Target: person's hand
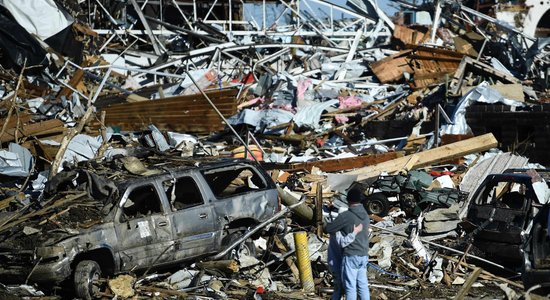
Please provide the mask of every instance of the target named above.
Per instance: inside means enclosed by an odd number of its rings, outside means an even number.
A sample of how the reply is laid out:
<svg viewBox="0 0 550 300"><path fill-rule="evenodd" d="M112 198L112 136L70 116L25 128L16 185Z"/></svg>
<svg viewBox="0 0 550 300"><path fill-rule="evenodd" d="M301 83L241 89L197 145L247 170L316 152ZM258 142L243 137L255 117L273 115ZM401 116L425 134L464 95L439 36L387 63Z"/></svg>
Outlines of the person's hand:
<svg viewBox="0 0 550 300"><path fill-rule="evenodd" d="M363 224L361 223L358 225L354 225L353 233L354 232L356 234L357 234L363 230Z"/></svg>

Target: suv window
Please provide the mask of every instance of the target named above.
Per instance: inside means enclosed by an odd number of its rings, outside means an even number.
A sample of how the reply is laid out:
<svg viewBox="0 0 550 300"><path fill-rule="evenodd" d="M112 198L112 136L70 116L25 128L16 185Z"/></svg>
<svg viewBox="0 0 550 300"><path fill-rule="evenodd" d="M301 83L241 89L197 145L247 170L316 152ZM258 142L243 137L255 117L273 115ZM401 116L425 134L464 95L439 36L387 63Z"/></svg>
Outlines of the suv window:
<svg viewBox="0 0 550 300"><path fill-rule="evenodd" d="M206 180L216 197L221 198L248 192L249 191L265 189L267 185L263 179L253 168L247 167L235 168L234 167L230 168L210 169L202 172Z"/></svg>
<svg viewBox="0 0 550 300"><path fill-rule="evenodd" d="M528 189L525 184L521 183L506 181L501 181L499 182L492 182L486 186L484 191L480 195L476 202L477 204L486 205L495 205L498 207L503 208L522 209L525 202Z"/></svg>
<svg viewBox="0 0 550 300"><path fill-rule="evenodd" d="M181 210L203 204L203 200L202 195L195 181L190 177L181 177L176 180L174 185L174 180L168 180L163 182L163 186L167 196L169 200L173 211Z"/></svg>
<svg viewBox="0 0 550 300"><path fill-rule="evenodd" d="M135 187L130 193L123 206L123 215L127 220L141 217L149 215L155 213L162 213L160 199L153 185L144 185L146 186Z"/></svg>

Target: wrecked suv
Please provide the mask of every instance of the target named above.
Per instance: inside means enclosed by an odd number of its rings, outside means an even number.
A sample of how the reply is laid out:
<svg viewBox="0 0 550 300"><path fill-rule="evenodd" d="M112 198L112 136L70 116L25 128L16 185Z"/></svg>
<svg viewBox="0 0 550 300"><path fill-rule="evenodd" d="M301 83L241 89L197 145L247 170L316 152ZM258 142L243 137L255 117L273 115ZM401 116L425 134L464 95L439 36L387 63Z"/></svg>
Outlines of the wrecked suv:
<svg viewBox="0 0 550 300"><path fill-rule="evenodd" d="M218 252L237 240L248 228L271 217L280 209L275 184L262 168L252 162L237 160L188 166L168 167L166 162L158 161L155 169L145 167L140 161L124 159L119 162L119 169L80 169L60 173L51 180L45 192L55 195L21 216L16 211L12 221L1 227L2 241L0 245L0 280L15 280L42 283L56 283L73 279L76 296L91 299L98 289L93 283L101 276L142 269L172 265Z"/></svg>
<svg viewBox="0 0 550 300"><path fill-rule="evenodd" d="M465 221L460 225L469 233L467 237L472 237L475 245L486 253L501 260L505 260L521 267L524 283L527 288L540 283L547 283L550 275L550 235L548 229L550 218L550 190L548 185L550 172L545 170L510 169L501 174L492 174L487 176L472 197Z"/></svg>

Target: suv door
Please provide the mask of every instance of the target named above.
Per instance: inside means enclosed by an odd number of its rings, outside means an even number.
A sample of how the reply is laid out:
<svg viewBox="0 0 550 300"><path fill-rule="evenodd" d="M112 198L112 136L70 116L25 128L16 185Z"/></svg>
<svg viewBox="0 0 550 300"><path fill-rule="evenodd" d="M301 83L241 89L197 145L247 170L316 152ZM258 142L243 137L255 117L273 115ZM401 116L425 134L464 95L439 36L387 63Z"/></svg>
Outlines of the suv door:
<svg viewBox="0 0 550 300"><path fill-rule="evenodd" d="M162 199L159 195L157 187L154 183L148 183L128 187L121 200L117 211L114 224L118 239L118 243L119 255L121 263L121 270L125 271L135 268L146 268L155 263L156 265L172 261L174 253L171 220L164 214L165 210Z"/></svg>
<svg viewBox="0 0 550 300"><path fill-rule="evenodd" d="M214 230L215 222L215 216L212 211L210 202L204 196L205 194L191 173L187 175L177 176L170 180L166 180L162 182L170 207L170 211L168 215L172 224L174 235L175 247L174 260L184 260L193 257L199 256L217 251L214 242L216 239Z"/></svg>
<svg viewBox="0 0 550 300"><path fill-rule="evenodd" d="M219 239L217 245L221 245L224 226L229 223L235 222L244 228L253 224L264 220L273 215L278 209L277 192L274 184L267 175L254 166L246 163L233 164L235 165L207 168L202 171L202 182L206 182L205 186L210 187L213 209L219 221L215 224Z"/></svg>

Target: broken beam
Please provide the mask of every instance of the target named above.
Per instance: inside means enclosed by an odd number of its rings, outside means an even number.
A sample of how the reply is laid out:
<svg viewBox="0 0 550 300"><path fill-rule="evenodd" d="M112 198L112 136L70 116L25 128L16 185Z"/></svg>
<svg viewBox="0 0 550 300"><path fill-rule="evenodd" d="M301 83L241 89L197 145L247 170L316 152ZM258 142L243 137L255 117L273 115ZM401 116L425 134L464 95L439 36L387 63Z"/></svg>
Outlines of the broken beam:
<svg viewBox="0 0 550 300"><path fill-rule="evenodd" d="M454 299L456 300L460 300L465 298L472 286L475 282L481 273L482 269L478 267L476 268L475 268L466 281L463 285L459 292L457 294Z"/></svg>
<svg viewBox="0 0 550 300"><path fill-rule="evenodd" d="M294 170L299 169L303 169L311 171L314 166L325 172L333 172L345 170L349 170L366 166L376 164L395 159L404 155L402 152L387 152L389 153L367 155L347 158L332 159L328 159L316 161L301 163L292 164L290 168Z"/></svg>
<svg viewBox="0 0 550 300"><path fill-rule="evenodd" d="M491 132L483 135L464 140L414 154L414 155L418 156L418 160L410 168L414 169L428 166L452 159L459 158L469 154L485 151L497 146L498 142ZM371 166L364 167L347 173L351 175L358 174L358 180L362 180L378 176L382 172L386 172L390 173L398 171L411 160L412 155L407 155L407 156L384 162Z"/></svg>

